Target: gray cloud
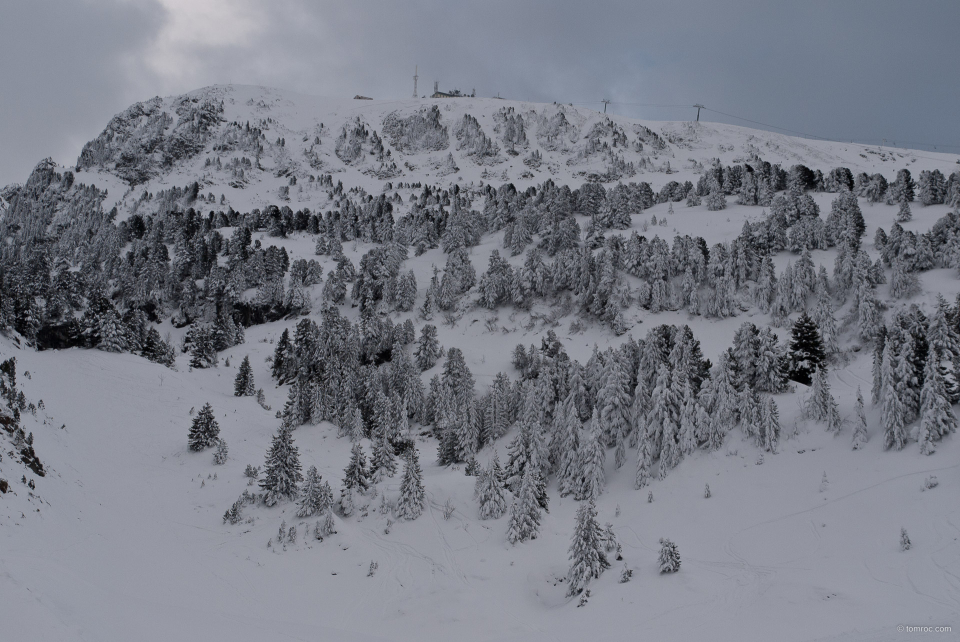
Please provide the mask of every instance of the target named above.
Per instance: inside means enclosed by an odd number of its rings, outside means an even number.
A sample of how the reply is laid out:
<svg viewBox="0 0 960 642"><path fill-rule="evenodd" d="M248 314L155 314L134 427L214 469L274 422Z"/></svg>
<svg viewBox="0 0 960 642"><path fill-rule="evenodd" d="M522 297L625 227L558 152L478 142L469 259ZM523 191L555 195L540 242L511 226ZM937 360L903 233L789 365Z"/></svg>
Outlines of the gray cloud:
<svg viewBox="0 0 960 642"><path fill-rule="evenodd" d="M0 103L0 183L24 179L31 166L46 154L72 161L83 141L94 136L112 115L132 101L227 82L277 86L311 94L405 98L411 94L413 65L419 63L421 95L438 79L443 87L538 101L580 102L611 98L611 112L652 119L692 118L694 110L637 106L628 103L689 104L700 101L717 110L798 131L837 139L916 141L957 145L944 151L960 152L960 125L954 115L960 100L960 85L954 79L960 43L953 33L960 11L956 1L899 2L879 0L789 3L696 1L659 4L633 1L555 2L488 0L481 2L354 0L350 3L307 0L155 0L149 3L119 0L45 1L11 9L0 27L0 57L15 62L0 69L4 90ZM745 124L710 111L703 118Z"/></svg>

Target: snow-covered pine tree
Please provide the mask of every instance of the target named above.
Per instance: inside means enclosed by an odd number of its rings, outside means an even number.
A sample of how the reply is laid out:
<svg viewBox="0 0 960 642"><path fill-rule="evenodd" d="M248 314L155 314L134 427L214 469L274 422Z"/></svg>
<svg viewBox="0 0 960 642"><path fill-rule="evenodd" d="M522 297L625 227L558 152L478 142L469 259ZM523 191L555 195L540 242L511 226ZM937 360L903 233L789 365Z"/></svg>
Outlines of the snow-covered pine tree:
<svg viewBox="0 0 960 642"><path fill-rule="evenodd" d="M329 489L329 485L324 484L320 475L316 467L312 465L307 471L301 491L301 495L299 507L297 513L297 518L303 518L315 515L322 515L330 504L331 499L328 495Z"/></svg>
<svg viewBox="0 0 960 642"><path fill-rule="evenodd" d="M774 399L771 395L766 395L761 403L760 414L760 428L758 438L760 447L776 455L779 445L781 428L780 427L778 407Z"/></svg>
<svg viewBox="0 0 960 642"><path fill-rule="evenodd" d="M693 453L697 446L696 421L697 423L697 398L689 382L685 382L679 429L679 445L681 455L687 456Z"/></svg>
<svg viewBox="0 0 960 642"><path fill-rule="evenodd" d="M541 516L541 507L537 499L537 488L539 472L531 467L527 467L524 473L519 492L512 505L510 521L507 533L507 538L510 543L514 544L532 539L536 539L539 533Z"/></svg>
<svg viewBox="0 0 960 642"><path fill-rule="evenodd" d="M506 511L505 487L504 487L497 453L481 477L478 491L479 513L481 519L499 519Z"/></svg>
<svg viewBox="0 0 960 642"><path fill-rule="evenodd" d="M839 415L837 405L831 393L825 366L814 371L811 394L807 407L808 414L816 421L825 421L828 425L828 430L835 432L839 430Z"/></svg>
<svg viewBox="0 0 960 642"><path fill-rule="evenodd" d="M373 483L378 483L389 477L393 477L396 472L396 457L393 448L388 438L386 430L380 430L374 436L374 440L371 458L372 477Z"/></svg>
<svg viewBox="0 0 960 642"><path fill-rule="evenodd" d="M579 470L576 477L579 481L579 486L575 495L577 500L594 500L602 493L604 482L604 470L605 450L602 439L602 425L599 408L595 407L590 421L588 430L582 433L580 441L580 451L578 457Z"/></svg>
<svg viewBox="0 0 960 642"><path fill-rule="evenodd" d="M557 463L556 468L556 474L560 495L564 496L578 492L580 476L580 467L579 454L582 447L581 442L582 425L576 405L576 394L572 389L557 409L555 420L553 447L554 459Z"/></svg>
<svg viewBox="0 0 960 642"><path fill-rule="evenodd" d="M404 471L400 489L400 495L397 505L397 515L399 519L412 520L417 519L422 513L425 503L425 492L422 477L422 472L419 462L419 455L416 447L409 447L406 452Z"/></svg>
<svg viewBox="0 0 960 642"><path fill-rule="evenodd" d="M733 382L735 377L732 368L732 364L727 352L722 352L713 375L714 396L713 411L710 417L710 426L707 438L708 447L712 450L717 450L721 448L724 437L736 424L738 413L738 396Z"/></svg>
<svg viewBox="0 0 960 642"><path fill-rule="evenodd" d="M904 407L897 389L897 380L895 372L895 364L889 341L884 349L882 363L882 377L883 383L881 397L881 422L884 432L884 448L900 450L906 445L907 433L904 426Z"/></svg>
<svg viewBox="0 0 960 642"><path fill-rule="evenodd" d="M264 469L264 478L260 483L260 487L265 491L264 500L268 506L272 506L282 499L291 499L296 496L299 483L302 479L301 468L299 460L298 448L293 444L292 430L287 427L281 426L275 434L270 448L267 453Z"/></svg>
<svg viewBox="0 0 960 642"><path fill-rule="evenodd" d="M934 442L955 431L957 426L957 421L946 393L936 354L931 350L925 366L923 387L921 393L921 420L918 438L921 454L932 454L935 450Z"/></svg>
<svg viewBox="0 0 960 642"><path fill-rule="evenodd" d="M235 385L234 392L235 396L251 396L255 395L256 391L252 369L249 359L249 355L246 355L240 365L235 381Z"/></svg>
<svg viewBox="0 0 960 642"><path fill-rule="evenodd" d="M825 352L823 342L816 324L810 317L803 313L793 325L789 350L790 360L790 379L810 386L814 372L822 367L825 359Z"/></svg>
<svg viewBox="0 0 960 642"><path fill-rule="evenodd" d="M853 449L857 450L861 449L868 439L867 428L863 398L858 385L857 394L857 398L855 406L855 412L856 416L853 437Z"/></svg>
<svg viewBox="0 0 960 642"><path fill-rule="evenodd" d="M360 493L364 492L369 489L370 483L369 473L367 469L366 460L362 447L359 443L354 442L351 451L351 457L344 471L344 475L342 487L352 489Z"/></svg>
<svg viewBox="0 0 960 642"><path fill-rule="evenodd" d="M660 573L673 573L679 570L681 563L679 552L676 544L670 540L662 537L659 541L661 547L658 559L658 564Z"/></svg>
<svg viewBox="0 0 960 642"><path fill-rule="evenodd" d="M825 287L819 285L817 293L817 305L814 311L813 319L820 331L821 337L823 341L825 353L829 355L838 353L840 349L838 339L839 334L829 295Z"/></svg>
<svg viewBox="0 0 960 642"><path fill-rule="evenodd" d="M873 405L877 405L881 399L883 388L883 359L886 340L886 330L884 326L876 336L876 343L874 347L872 366L872 380L871 397Z"/></svg>
<svg viewBox="0 0 960 642"><path fill-rule="evenodd" d="M586 587L591 579L599 578L602 572L610 566L603 549L602 533L601 528L596 519L596 508L592 500L582 504L578 509L576 519L576 525L570 550L571 567L567 576L568 587L566 596L571 597L581 593Z"/></svg>
<svg viewBox="0 0 960 642"><path fill-rule="evenodd" d="M950 322L951 314L948 306L942 296L938 296L937 308L930 321L927 333L927 341L930 351L935 355L947 397L952 404L960 400L960 384L958 384L956 367L960 360L960 337L954 324Z"/></svg>
<svg viewBox="0 0 960 642"><path fill-rule="evenodd" d="M626 458L626 445L629 429L629 410L630 406L629 387L629 378L624 370L621 360L617 355L613 355L608 361L604 370L603 380L604 384L597 395L597 405L599 412L601 430L604 443L615 446L615 464L618 469L622 466Z"/></svg>
<svg viewBox="0 0 960 642"><path fill-rule="evenodd" d="M439 344L437 336L437 327L431 324L425 324L421 329L421 335L414 353L415 361L421 372L431 369L444 353Z"/></svg>
<svg viewBox="0 0 960 642"><path fill-rule="evenodd" d="M199 451L217 444L220 428L214 417L213 410L209 403L205 403L194 419L188 435L188 441L190 449L195 451Z"/></svg>

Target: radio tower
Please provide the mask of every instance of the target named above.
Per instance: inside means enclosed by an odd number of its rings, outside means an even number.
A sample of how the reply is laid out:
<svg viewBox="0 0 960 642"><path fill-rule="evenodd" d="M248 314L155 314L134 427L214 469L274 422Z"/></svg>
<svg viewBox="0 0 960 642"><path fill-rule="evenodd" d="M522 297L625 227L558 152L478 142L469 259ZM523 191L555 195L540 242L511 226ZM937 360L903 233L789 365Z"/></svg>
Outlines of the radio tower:
<svg viewBox="0 0 960 642"><path fill-rule="evenodd" d="M418 78L418 66L415 66L414 85L413 99L414 98L418 98L417 84Z"/></svg>

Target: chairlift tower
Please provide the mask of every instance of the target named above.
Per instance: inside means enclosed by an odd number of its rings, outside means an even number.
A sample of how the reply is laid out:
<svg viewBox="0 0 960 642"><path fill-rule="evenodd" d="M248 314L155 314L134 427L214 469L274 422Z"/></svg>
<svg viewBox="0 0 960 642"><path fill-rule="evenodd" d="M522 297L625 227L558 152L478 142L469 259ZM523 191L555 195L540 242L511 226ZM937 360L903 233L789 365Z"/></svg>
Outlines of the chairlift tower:
<svg viewBox="0 0 960 642"><path fill-rule="evenodd" d="M417 81L418 83L418 66L415 65L414 86L413 98L418 98Z"/></svg>

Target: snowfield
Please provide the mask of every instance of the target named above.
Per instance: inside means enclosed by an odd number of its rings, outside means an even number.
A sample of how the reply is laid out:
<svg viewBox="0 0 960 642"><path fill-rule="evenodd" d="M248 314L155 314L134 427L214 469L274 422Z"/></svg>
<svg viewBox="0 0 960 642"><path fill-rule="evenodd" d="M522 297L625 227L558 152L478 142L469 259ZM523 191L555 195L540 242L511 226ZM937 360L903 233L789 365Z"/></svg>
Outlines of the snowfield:
<svg viewBox="0 0 960 642"><path fill-rule="evenodd" d="M293 333L299 317L248 327L244 342L219 353L219 367L195 370L180 349L172 369L131 354L78 348L36 351L16 336L0 337L0 360L16 356L18 383L29 401L44 406L22 420L48 473L40 479L16 461L4 440L0 473L12 490L0 496L0 639L14 641L321 640L325 641L446 640L541 642L575 640L756 640L858 642L915 639L897 626L952 626L952 632L925 634L928 639L955 639L960 627L960 450L956 434L943 438L933 456L923 456L915 439L902 451L884 450L879 405L870 405L873 345L860 340L847 300L836 311L843 353L829 370L829 382L845 425L837 436L801 411L810 389L800 383L775 397L783 430L778 454L764 452L734 427L718 451L696 450L664 479L635 490L636 448L619 470L607 452L604 491L597 500L598 522L613 525L623 556L590 585L586 605L567 595L568 555L578 502L548 484L550 502L537 539L512 545L505 539L510 514L481 521L473 483L460 464L440 467L429 427L414 425L427 498L424 513L414 521L397 520L380 502L397 500L403 470L356 500L358 511L348 518L336 513L336 533L320 542L313 535L316 518L298 519L294 502L246 506L241 524L224 524L222 515L249 486L245 466L262 466L290 387L275 385L268 361L284 328ZM307 177L331 174L335 185L403 196L397 219L420 189L396 188L399 182L446 186L514 183L520 190L549 180L574 188L623 162L634 165L619 181L648 181L655 193L670 180L695 182L714 158L725 164L747 162L754 152L771 163L884 174L892 183L897 170L960 170L957 156L795 138L723 124L640 122L572 107L475 98L439 100L359 101L314 98L260 87L219 86L187 95L224 102L223 121L256 124L272 144L242 181L214 164L251 154L238 149L217 153L222 136L214 132L202 149L132 187L110 165L76 170L76 182L109 189L105 210L117 206L119 221L138 211L140 195L200 182L200 192L216 198L201 209L249 211L272 204L320 212L333 208L326 189ZM634 304L623 312L630 331L621 337L596 320L585 319L583 332L570 327L578 312L540 301L529 310L462 305L452 325L435 315L441 346L461 348L482 395L500 372L519 377L510 360L514 346L536 344L553 329L571 358L585 364L593 352L643 336L657 324L687 324L714 365L744 320L769 328L771 318L754 307L726 320L692 315L685 310L653 313ZM737 205L730 196L726 210L661 202L633 217L631 229L648 237L703 236L708 245L737 238L745 221L760 221L765 207ZM352 444L331 423L298 426L293 434L304 472L314 464L337 498ZM382 129L388 114L410 115L437 105L450 145L439 151L402 151ZM343 163L334 147L344 125L356 119L379 133L400 175L383 180L365 142L359 162ZM897 309L916 303L931 316L939 293L952 303L960 292L956 269L922 271L919 295L892 301L889 283L876 286L889 323ZM194 414L209 401L230 451L225 465L214 465L212 450L189 451L186 436ZM457 124L470 113L500 150L480 163L458 146ZM253 238L334 269L334 258L314 255L315 236L300 231L278 239L255 231ZM863 247L875 261L874 232L893 225L898 207L860 201L866 225ZM496 248L516 268L525 258L502 250L503 231L485 235L468 253L479 278ZM234 377L245 354L272 410L234 394ZM402 264L418 277L418 307L435 266L442 269L447 256L437 247ZM511 156L496 118L505 107L524 117L526 142ZM586 133L607 122L622 128L630 143L590 153ZM924 233L952 207L914 203L905 230ZM850 449L857 387L865 397L869 440L861 450ZM657 560L662 536L676 542L683 562L678 573L660 575ZM496 452L504 463L515 428L476 455L484 468ZM342 249L355 265L374 244L351 240ZM810 254L832 277L836 247ZM178 347L184 332L167 319L157 328ZM550 137L542 133L558 112L572 128ZM811 193L825 219L836 193ZM785 250L773 257L778 274L800 256ZM419 331L424 322L414 311L390 313L396 325L410 318ZM277 543L281 523L296 527L297 540ZM310 286L317 321L322 284ZM354 323L360 316L348 299L341 312ZM443 360L422 374L424 385L443 369ZM909 531L911 550L900 550L900 528ZM790 326L773 328L782 344L789 340ZM157 103L172 113L180 97ZM618 582L624 567L634 571L630 582ZM538 150L539 164L522 162ZM445 174L448 155L458 170Z"/></svg>

